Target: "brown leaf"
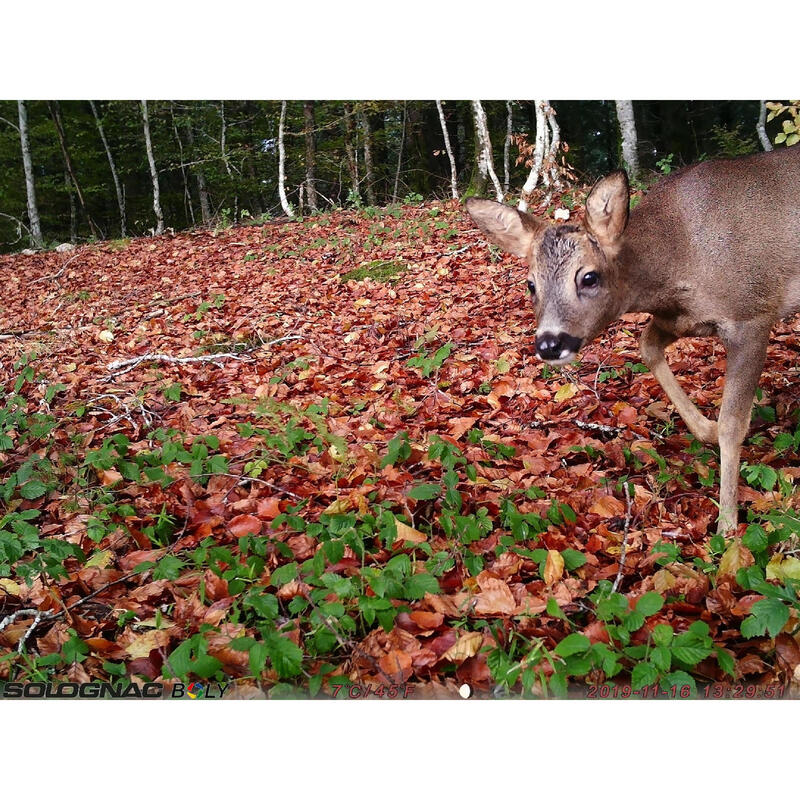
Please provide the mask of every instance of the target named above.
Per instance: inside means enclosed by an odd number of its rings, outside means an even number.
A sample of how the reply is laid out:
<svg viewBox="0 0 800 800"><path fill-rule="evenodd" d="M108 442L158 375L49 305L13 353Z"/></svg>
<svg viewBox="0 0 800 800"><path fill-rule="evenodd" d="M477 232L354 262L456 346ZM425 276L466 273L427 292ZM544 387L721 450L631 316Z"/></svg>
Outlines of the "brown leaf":
<svg viewBox="0 0 800 800"><path fill-rule="evenodd" d="M727 548L721 557L718 572L719 576L727 574L735 576L739 569L754 564L754 558L748 549L742 545L739 539L734 538L730 542Z"/></svg>
<svg viewBox="0 0 800 800"><path fill-rule="evenodd" d="M589 509L589 513L596 514L604 518L609 518L622 515L625 511L625 505L618 499L610 495L604 495L595 501Z"/></svg>
<svg viewBox="0 0 800 800"><path fill-rule="evenodd" d="M454 663L459 663L475 655L480 649L483 639L483 635L481 632L473 631L463 633L454 644L443 654L443 658Z"/></svg>
<svg viewBox="0 0 800 800"><path fill-rule="evenodd" d="M258 517L247 514L241 514L231 519L228 525L231 532L235 537L240 538L246 535L250 535L254 536L259 534L262 529L262 522Z"/></svg>
<svg viewBox="0 0 800 800"><path fill-rule="evenodd" d="M551 549L547 551L547 556L543 573L543 577L546 585L550 586L562 578L565 566L563 557L559 551Z"/></svg>
<svg viewBox="0 0 800 800"><path fill-rule="evenodd" d="M401 541L408 541L414 543L426 542L427 536L423 533L407 525L399 520L395 520L397 535L397 539Z"/></svg>

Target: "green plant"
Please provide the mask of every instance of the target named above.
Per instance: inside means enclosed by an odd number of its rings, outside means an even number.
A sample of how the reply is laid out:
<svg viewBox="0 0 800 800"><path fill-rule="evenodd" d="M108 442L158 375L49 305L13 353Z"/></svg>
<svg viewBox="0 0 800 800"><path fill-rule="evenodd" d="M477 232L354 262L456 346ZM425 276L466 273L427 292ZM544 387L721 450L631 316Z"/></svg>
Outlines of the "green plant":
<svg viewBox="0 0 800 800"><path fill-rule="evenodd" d="M792 146L796 144L800 141L800 100L791 100L786 104L779 102L766 102L766 108L770 110L765 121L769 122L778 117L786 114L788 118L782 120L782 131L775 136L774 141L775 144L786 144L786 146Z"/></svg>
<svg viewBox="0 0 800 800"><path fill-rule="evenodd" d="M673 164L674 154L670 153L657 161L656 165L663 175L668 175L676 168Z"/></svg>

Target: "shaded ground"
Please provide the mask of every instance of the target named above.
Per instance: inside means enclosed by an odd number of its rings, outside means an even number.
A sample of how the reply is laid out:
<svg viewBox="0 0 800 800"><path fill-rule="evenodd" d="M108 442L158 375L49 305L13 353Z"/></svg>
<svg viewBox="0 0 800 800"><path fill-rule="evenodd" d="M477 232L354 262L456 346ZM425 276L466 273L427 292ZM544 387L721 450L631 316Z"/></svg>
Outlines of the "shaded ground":
<svg viewBox="0 0 800 800"><path fill-rule="evenodd" d="M7 404L0 423L0 490L5 516L0 523L0 679L233 680L239 695L332 692L346 679L362 686L413 685L416 696L451 696L464 681L480 692L559 694L591 684L702 688L707 681L754 682L757 692L789 686L798 666L797 513L790 483L797 474L798 320L776 327L761 384L763 394L743 456L741 539L730 545L714 537L717 454L692 441L638 357L637 334L645 317L621 320L570 368L550 371L535 359L523 264L489 249L453 202L332 214L295 222L100 244L70 252L0 258L0 357ZM713 339L681 341L669 351L671 364L698 405L714 415L721 391L725 352ZM109 364L155 354L198 361Z"/></svg>

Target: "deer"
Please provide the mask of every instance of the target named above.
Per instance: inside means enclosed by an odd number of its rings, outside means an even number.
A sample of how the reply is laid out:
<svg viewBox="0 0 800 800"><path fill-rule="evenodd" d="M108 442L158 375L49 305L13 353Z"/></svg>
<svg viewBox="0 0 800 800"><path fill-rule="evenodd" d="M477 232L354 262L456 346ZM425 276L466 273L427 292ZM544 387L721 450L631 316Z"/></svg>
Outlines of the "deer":
<svg viewBox="0 0 800 800"><path fill-rule="evenodd" d="M737 158L703 161L670 174L654 185L631 212L629 180L623 169L600 178L586 198L584 219L578 224L554 224L498 202L472 197L466 201L466 210L485 236L501 249L528 261L527 285L536 310L535 352L538 358L552 366L569 363L614 320L627 313L646 313L652 315L639 340L640 355L693 436L705 443L719 446L720 482L717 533L731 537L738 527L738 484L741 447L749 427L753 402L765 361L770 333L775 323L800 311L800 149L800 145ZM727 352L724 386L717 421L705 416L684 391L666 360L665 349L681 337L718 336Z"/></svg>

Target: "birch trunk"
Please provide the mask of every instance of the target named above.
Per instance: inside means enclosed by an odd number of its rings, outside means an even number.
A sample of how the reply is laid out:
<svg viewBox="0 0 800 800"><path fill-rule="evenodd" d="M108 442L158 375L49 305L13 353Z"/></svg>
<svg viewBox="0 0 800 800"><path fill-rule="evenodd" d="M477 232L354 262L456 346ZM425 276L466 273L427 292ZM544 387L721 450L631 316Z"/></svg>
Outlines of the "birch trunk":
<svg viewBox="0 0 800 800"><path fill-rule="evenodd" d="M403 107L403 113L401 137L399 148L396 172L392 198L392 202L396 204L398 197L399 183L402 161L405 138L406 130L407 108L407 102L404 100Z"/></svg>
<svg viewBox="0 0 800 800"><path fill-rule="evenodd" d="M278 189L281 206L285 214L290 218L294 218L295 214L287 198L285 186L285 162L284 139L284 130L286 114L286 101L282 101L279 123L278 138L278 154L279 158L278 169Z"/></svg>
<svg viewBox="0 0 800 800"><path fill-rule="evenodd" d="M524 184L518 205L518 210L527 212L531 194L538 184L549 139L548 124L544 107L549 103L544 100L534 100L536 119L536 137L531 170Z"/></svg>
<svg viewBox="0 0 800 800"><path fill-rule="evenodd" d="M356 141L356 133L353 118L353 110L351 104L345 102L344 107L345 114L344 118L345 132L344 140L351 186L348 200L355 203L360 200L357 150Z"/></svg>
<svg viewBox="0 0 800 800"><path fill-rule="evenodd" d="M91 235L95 238L102 238L89 213L72 161L67 145L66 136L63 124L58 101L47 102L54 123L60 147L67 172L68 172L78 200L83 215L88 225Z"/></svg>
<svg viewBox="0 0 800 800"><path fill-rule="evenodd" d="M203 225L208 225L211 219L211 212L209 196L204 173L201 167L198 165L194 167L194 173L197 186L200 204L202 221ZM190 150L190 156L192 160L196 160L196 155L194 152L194 147L195 141L191 119L187 119L186 123L187 139Z"/></svg>
<svg viewBox="0 0 800 800"><path fill-rule="evenodd" d="M504 195L508 193L510 182L510 148L512 139L513 125L513 110L511 101L506 101L507 113L507 126L504 147L503 163L504 167L504 178L503 189Z"/></svg>
<svg viewBox="0 0 800 800"><path fill-rule="evenodd" d="M456 164L447 127L441 99L436 102L443 135L445 147L448 157L450 165L451 187L452 198L458 200L457 175L457 171Z"/></svg>
<svg viewBox="0 0 800 800"><path fill-rule="evenodd" d="M484 177L488 174L492 181L496 194L497 201L502 202L503 192L494 168L491 142L488 129L485 112L480 100L473 100L472 104L477 136L479 144L478 166L480 174Z"/></svg>
<svg viewBox="0 0 800 800"><path fill-rule="evenodd" d="M367 115L362 110L358 114L359 122L362 132L364 152L365 176L367 202L369 206L377 206L377 200L374 185L374 171L372 153L372 133Z"/></svg>
<svg viewBox="0 0 800 800"><path fill-rule="evenodd" d="M88 100L97 125L98 131L106 153L115 187L120 217L120 222L121 238L126 237L126 218L125 201L124 196L112 153L105 135L103 126L95 105L94 101Z"/></svg>
<svg viewBox="0 0 800 800"><path fill-rule="evenodd" d="M756 128L759 140L764 150L768 152L773 150L773 146L768 137L765 128L767 111L766 109L765 100L760 100L760 113Z"/></svg>
<svg viewBox="0 0 800 800"><path fill-rule="evenodd" d="M310 211L315 214L318 210L318 202L315 181L316 154L314 132L315 124L314 105L313 101L305 101L304 106L304 119L306 182L306 197Z"/></svg>
<svg viewBox="0 0 800 800"><path fill-rule="evenodd" d="M27 206L31 245L37 248L43 247L43 240L36 198L35 187L29 139L27 116L27 108L24 101L20 100L18 104L19 130L23 163L26 185Z"/></svg>
<svg viewBox="0 0 800 800"><path fill-rule="evenodd" d="M629 100L615 100L616 111L621 133L623 161L631 177L635 178L639 173L638 150L638 143L633 106L633 102Z"/></svg>
<svg viewBox="0 0 800 800"><path fill-rule="evenodd" d="M149 121L147 102L146 100L141 100L141 108L143 120L143 128L147 155L150 169L153 191L153 207L156 219L155 235L161 235L164 231L164 223L163 214L160 202L160 190L157 170L153 153Z"/></svg>

